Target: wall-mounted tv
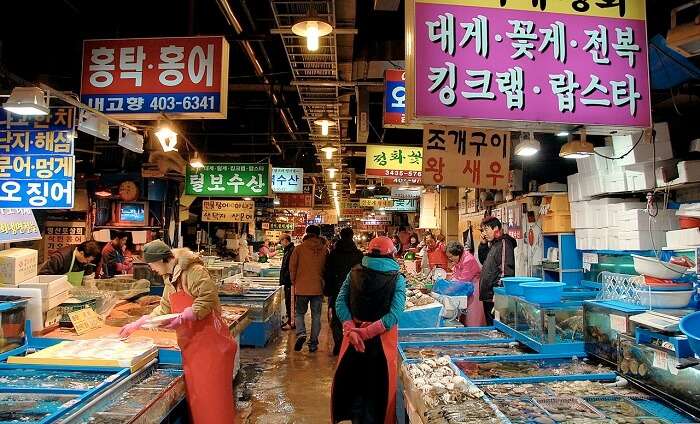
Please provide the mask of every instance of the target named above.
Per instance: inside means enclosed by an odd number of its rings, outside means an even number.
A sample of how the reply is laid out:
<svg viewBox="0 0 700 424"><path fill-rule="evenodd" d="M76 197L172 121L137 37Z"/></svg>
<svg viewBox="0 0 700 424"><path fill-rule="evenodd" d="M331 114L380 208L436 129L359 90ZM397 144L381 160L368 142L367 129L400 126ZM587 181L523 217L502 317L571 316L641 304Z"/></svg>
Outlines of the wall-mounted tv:
<svg viewBox="0 0 700 424"><path fill-rule="evenodd" d="M144 226L148 225L148 206L147 202L120 202L115 204L115 225L134 226Z"/></svg>

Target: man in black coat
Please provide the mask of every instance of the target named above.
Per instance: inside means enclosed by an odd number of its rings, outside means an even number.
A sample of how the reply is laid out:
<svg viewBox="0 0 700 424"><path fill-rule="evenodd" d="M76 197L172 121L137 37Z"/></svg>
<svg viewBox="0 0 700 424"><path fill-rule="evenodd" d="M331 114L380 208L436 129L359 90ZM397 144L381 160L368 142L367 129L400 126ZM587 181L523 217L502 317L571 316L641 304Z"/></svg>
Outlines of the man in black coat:
<svg viewBox="0 0 700 424"><path fill-rule="evenodd" d="M492 325L494 317L492 310L494 306L493 299L493 288L500 285L502 277L515 276L515 263L514 250L517 245L517 241L507 234L504 234L500 220L494 217L486 217L482 223L484 237L490 244L487 256L483 263L480 278L480 299L483 304L487 325Z"/></svg>
<svg viewBox="0 0 700 424"><path fill-rule="evenodd" d="M292 321L294 315L291 309L292 302L291 295L291 290L292 286L290 270L289 267L290 259L294 249L294 245L291 240L291 236L289 234L285 234L280 237L280 242L284 249L284 253L281 266L279 284L284 286L285 302L285 306L287 315L287 319L281 327L286 330L290 328L295 328Z"/></svg>
<svg viewBox="0 0 700 424"><path fill-rule="evenodd" d="M328 296L328 308L331 315L330 324L334 340L334 344L333 355L339 354L343 336L343 331L342 324L338 318L334 308L338 294L343 283L354 266L361 263L363 255L361 251L357 248L353 240L353 229L346 227L341 230L340 234L341 238L336 242L335 247L327 257L324 275L324 295Z"/></svg>

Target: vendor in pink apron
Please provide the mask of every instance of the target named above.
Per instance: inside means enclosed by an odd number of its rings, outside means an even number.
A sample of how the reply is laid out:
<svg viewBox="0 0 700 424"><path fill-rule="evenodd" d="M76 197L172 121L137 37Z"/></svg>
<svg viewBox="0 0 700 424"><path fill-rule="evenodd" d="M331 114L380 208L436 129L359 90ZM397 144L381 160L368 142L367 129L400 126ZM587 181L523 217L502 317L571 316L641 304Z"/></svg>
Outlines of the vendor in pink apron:
<svg viewBox="0 0 700 424"><path fill-rule="evenodd" d="M221 317L221 308L216 287L199 257L187 249L170 249L162 240L156 240L144 245L144 259L153 271L164 277L165 287L161 303L151 314L123 327L120 333L121 337L128 337L148 322L150 318L170 314L178 314L173 319L160 323L164 328L175 329L182 356L188 403L193 424L203 424L234 423L235 415L232 379L235 355L238 347Z"/></svg>

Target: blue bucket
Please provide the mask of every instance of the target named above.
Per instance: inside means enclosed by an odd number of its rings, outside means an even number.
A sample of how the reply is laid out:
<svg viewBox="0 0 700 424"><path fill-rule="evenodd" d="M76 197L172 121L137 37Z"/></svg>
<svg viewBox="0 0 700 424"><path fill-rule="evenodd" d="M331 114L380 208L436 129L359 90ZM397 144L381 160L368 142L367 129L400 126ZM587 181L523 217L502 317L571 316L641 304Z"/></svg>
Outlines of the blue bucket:
<svg viewBox="0 0 700 424"><path fill-rule="evenodd" d="M565 284L558 282L527 282L520 285L523 290L523 296L528 302L541 304L560 303Z"/></svg>
<svg viewBox="0 0 700 424"><path fill-rule="evenodd" d="M523 291L520 285L521 283L534 282L539 282L543 280L541 278L533 277L516 276L512 277L505 277L501 279L507 295L523 296Z"/></svg>
<svg viewBox="0 0 700 424"><path fill-rule="evenodd" d="M679 326L680 330L687 336L690 346L696 355L700 357L700 312L697 312L690 314L681 319Z"/></svg>

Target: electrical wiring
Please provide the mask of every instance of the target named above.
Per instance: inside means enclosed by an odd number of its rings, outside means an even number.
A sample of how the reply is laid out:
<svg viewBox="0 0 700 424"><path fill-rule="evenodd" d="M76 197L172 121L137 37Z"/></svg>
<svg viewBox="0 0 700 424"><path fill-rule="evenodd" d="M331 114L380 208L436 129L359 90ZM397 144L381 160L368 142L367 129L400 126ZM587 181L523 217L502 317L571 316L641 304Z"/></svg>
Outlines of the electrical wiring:
<svg viewBox="0 0 700 424"><path fill-rule="evenodd" d="M639 137L635 143L633 145L629 151L618 157L610 157L602 154L594 150L594 154L603 158L611 160L617 160L622 159L631 153L637 146L642 140L644 136L644 131L642 131Z"/></svg>

